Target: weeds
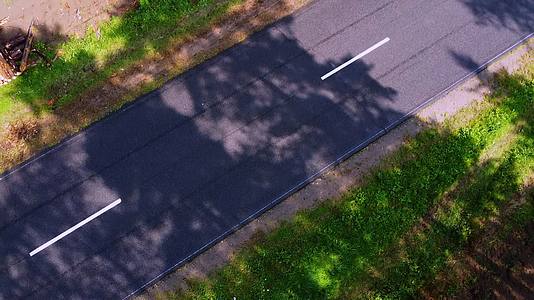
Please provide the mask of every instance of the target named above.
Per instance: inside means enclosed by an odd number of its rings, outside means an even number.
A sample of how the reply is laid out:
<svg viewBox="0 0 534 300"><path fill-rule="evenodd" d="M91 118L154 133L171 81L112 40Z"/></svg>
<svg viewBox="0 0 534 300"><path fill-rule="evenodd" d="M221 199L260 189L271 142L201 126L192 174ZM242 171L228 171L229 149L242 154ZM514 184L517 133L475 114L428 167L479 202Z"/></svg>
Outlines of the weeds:
<svg viewBox="0 0 534 300"><path fill-rule="evenodd" d="M33 120L26 120L18 120L9 124L8 131L8 139L14 142L23 141L27 141L31 139L39 134L40 130L38 123Z"/></svg>

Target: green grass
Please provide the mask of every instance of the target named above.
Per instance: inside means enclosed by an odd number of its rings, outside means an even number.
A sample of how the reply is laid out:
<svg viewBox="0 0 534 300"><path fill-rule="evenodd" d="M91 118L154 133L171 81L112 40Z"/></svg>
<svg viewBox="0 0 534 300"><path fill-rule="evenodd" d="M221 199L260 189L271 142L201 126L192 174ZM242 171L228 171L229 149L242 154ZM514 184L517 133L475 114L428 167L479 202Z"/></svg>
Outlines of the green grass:
<svg viewBox="0 0 534 300"><path fill-rule="evenodd" d="M84 91L100 84L114 73L133 64L138 61L163 49L173 40L206 29L207 25L225 13L232 4L242 2L242 0L232 0L226 1L204 0L193 1L187 0L141 0L139 9L120 17L115 17L100 25L100 38L90 29L85 38L72 38L60 45L56 49L60 55L58 59L54 61L51 67L47 67L41 64L33 68L23 75L7 85L0 87L0 120L6 119L11 112L22 104L28 105L37 113L48 110L47 101L51 99L56 99L56 105L60 106L72 101ZM210 12L205 14L194 14L204 10ZM45 50L43 45L39 43L38 48ZM189 16L195 16L183 21Z"/></svg>
<svg viewBox="0 0 534 300"><path fill-rule="evenodd" d="M463 247L477 233L488 218L498 215L501 208L518 189L524 178L534 170L534 81L520 76L502 76L499 81L501 88L491 100L492 104L465 126L455 129L427 129L401 149L391 161L389 166L376 171L364 186L355 189L338 201L326 203L312 210L302 213L270 234L262 237L252 245L241 251L231 263L206 280L193 282L188 292L168 296L183 299L288 299L361 298L387 299L415 297L422 287L446 266L448 260ZM518 135L500 154L482 162L481 157L497 142L513 132ZM425 229L415 230L420 219L447 197L451 204L438 210L430 225Z"/></svg>

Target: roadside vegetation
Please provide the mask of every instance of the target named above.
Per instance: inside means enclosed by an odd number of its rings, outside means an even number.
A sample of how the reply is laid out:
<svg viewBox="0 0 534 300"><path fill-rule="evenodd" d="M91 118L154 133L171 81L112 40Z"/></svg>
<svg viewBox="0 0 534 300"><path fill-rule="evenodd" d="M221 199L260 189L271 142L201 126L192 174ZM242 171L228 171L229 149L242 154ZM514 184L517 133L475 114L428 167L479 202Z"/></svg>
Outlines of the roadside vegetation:
<svg viewBox="0 0 534 300"><path fill-rule="evenodd" d="M463 281L454 276L446 276L462 259L476 241L487 234L490 224L504 222L509 226L486 239L486 244L495 244L507 237L506 233L531 225L534 219L533 198L534 156L534 64L530 64L518 74L498 74L493 81L494 91L486 100L459 113L443 125L431 126L409 141L370 176L364 185L355 188L340 199L326 202L315 208L300 214L271 233L260 236L236 255L230 263L204 280L191 281L189 290L163 296L172 299L298 299L351 298L366 298L381 299L423 297L433 290L432 283L440 282L440 296L455 296L470 284L477 281L478 272L464 272Z"/></svg>
<svg viewBox="0 0 534 300"><path fill-rule="evenodd" d="M235 3L243 2L243 0L227 0L223 1L207 0L141 0L137 9L123 16L115 17L100 25L98 29L91 28L83 38L72 38L51 50L43 44L38 45L40 49L48 53L51 60L56 52L58 56L50 67L40 64L9 84L0 88L0 119L4 119L18 102L29 104L36 112L53 109L72 101L82 92L100 84L114 73L119 71L147 56L154 55L168 45L171 41L188 36L206 28L209 23L226 12ZM195 13L195 17L185 18Z"/></svg>
<svg viewBox="0 0 534 300"><path fill-rule="evenodd" d="M254 32L292 12L308 0L283 1L235 0L140 0L137 8L90 28L83 38L72 38L52 48L42 43L37 43L36 47L50 58L56 57L50 66L40 64L32 68L8 84L0 87L0 173L5 172L46 148L56 144L102 118L145 93L157 88L170 79L241 41Z"/></svg>

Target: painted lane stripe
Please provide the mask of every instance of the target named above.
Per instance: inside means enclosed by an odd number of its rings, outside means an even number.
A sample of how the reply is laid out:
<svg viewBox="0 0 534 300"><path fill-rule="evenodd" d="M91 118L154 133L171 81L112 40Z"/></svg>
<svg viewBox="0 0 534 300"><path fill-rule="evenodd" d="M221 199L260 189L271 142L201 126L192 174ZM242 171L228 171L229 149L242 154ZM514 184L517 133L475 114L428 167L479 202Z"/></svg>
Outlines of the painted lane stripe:
<svg viewBox="0 0 534 300"><path fill-rule="evenodd" d="M119 198L113 202L82 221L70 228L65 231L59 235L40 246L29 253L30 256L33 256L43 250L65 237L81 227L86 224L93 220L107 211L120 204L122 200Z"/></svg>
<svg viewBox="0 0 534 300"><path fill-rule="evenodd" d="M333 75L339 71L370 53L390 41L390 37L386 37L386 38L372 46L363 52L359 54L353 58L339 66L321 77L322 81Z"/></svg>

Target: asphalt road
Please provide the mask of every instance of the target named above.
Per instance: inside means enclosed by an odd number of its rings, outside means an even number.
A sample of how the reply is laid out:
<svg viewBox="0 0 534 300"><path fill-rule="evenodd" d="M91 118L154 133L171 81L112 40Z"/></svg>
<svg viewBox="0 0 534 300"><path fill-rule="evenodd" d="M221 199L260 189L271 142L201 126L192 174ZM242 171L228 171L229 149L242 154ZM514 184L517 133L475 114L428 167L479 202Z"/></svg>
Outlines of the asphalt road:
<svg viewBox="0 0 534 300"><path fill-rule="evenodd" d="M0 180L0 299L71 299L101 299L126 297L190 258L298 189L323 170L353 153L401 122L423 105L534 31L534 1L470 0L421 0L387 1L322 0L314 2L297 13L256 34L245 42L169 82L163 87L142 97L133 104L6 174ZM390 40L324 80L320 77L386 39Z"/></svg>

